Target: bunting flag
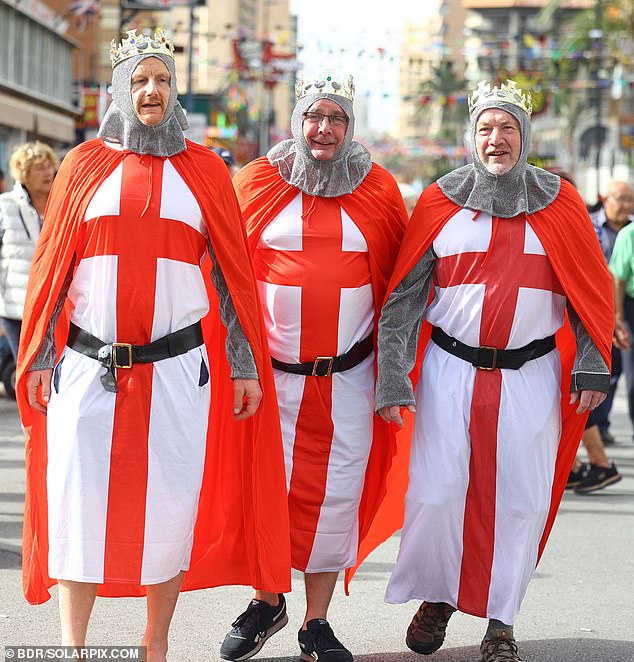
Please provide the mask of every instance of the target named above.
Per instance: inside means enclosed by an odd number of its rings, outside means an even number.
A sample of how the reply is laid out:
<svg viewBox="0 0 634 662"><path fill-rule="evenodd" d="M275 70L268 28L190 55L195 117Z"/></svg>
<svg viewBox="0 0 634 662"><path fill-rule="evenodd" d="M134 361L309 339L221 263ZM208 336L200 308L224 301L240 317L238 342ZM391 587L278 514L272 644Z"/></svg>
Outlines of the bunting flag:
<svg viewBox="0 0 634 662"><path fill-rule="evenodd" d="M76 17L76 24L78 31L83 32L87 29L94 15L98 13L101 7L101 0L72 0L68 6L68 13Z"/></svg>

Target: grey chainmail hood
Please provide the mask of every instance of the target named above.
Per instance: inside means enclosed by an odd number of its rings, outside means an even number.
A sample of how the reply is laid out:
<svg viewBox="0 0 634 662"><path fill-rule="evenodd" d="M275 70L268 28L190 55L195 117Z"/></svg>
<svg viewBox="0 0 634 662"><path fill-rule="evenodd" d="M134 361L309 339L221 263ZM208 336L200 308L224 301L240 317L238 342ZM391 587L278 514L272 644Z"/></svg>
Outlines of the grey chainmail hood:
<svg viewBox="0 0 634 662"><path fill-rule="evenodd" d="M112 87L112 101L102 121L98 134L103 140L120 144L124 149L140 154L168 157L183 151L186 147L183 131L189 127L182 108L177 99L177 91L174 59L164 54L153 53L133 56L117 64L113 70ZM170 97L164 117L158 125L150 126L143 124L136 115L132 101L131 78L134 71L140 62L149 57L156 57L166 64L170 75Z"/></svg>
<svg viewBox="0 0 634 662"><path fill-rule="evenodd" d="M451 200L462 207L491 214L503 218L511 218L522 213L531 214L547 207L559 194L561 178L540 168L527 164L531 133L530 119L522 109L513 104L497 101L492 101L477 107L470 117L469 144L473 163L455 170L440 178L437 183L444 194ZM475 140L477 120L483 111L493 107L506 111L519 121L522 141L520 155L517 162L509 172L498 175L489 172L478 155Z"/></svg>
<svg viewBox="0 0 634 662"><path fill-rule="evenodd" d="M359 186L369 172L372 166L371 155L364 146L352 140L354 133L354 116L352 102L344 96L328 93L318 93L305 96L298 100L291 117L291 129L293 138L282 142L270 149L267 155L269 162L279 170L280 175L286 182L312 196L335 197L350 193ZM328 99L339 105L348 117L349 121L344 139L331 159L324 161L315 159L303 134L303 114L319 99Z"/></svg>

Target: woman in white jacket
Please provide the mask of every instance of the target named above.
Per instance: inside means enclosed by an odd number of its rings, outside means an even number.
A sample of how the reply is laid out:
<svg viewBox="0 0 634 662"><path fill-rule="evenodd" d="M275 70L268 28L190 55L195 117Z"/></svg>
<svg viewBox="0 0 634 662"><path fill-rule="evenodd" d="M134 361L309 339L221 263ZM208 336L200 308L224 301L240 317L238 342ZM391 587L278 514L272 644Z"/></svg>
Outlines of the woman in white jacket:
<svg viewBox="0 0 634 662"><path fill-rule="evenodd" d="M39 141L25 143L15 149L10 159L10 168L15 184L12 190L0 195L0 317L13 353L16 358L18 346L27 282L34 250L40 231L47 199L59 162L51 147Z"/></svg>

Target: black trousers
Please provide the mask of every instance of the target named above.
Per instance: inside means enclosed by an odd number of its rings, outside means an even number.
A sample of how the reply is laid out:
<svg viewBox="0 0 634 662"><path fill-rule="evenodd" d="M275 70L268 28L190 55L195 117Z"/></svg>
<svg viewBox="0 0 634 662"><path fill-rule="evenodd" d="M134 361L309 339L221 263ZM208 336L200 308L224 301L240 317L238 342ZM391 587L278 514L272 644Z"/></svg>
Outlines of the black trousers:
<svg viewBox="0 0 634 662"><path fill-rule="evenodd" d="M624 298L624 315L630 337L631 349L628 351L622 351L622 365L626 380L628 401L629 415L634 429L634 299L626 295Z"/></svg>

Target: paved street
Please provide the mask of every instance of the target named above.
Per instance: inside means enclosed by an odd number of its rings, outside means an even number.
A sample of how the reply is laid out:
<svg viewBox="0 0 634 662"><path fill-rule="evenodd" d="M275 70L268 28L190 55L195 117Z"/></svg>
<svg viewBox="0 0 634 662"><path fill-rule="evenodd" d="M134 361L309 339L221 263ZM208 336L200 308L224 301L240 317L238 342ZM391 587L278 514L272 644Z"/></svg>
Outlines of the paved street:
<svg viewBox="0 0 634 662"><path fill-rule="evenodd" d="M591 496L566 495L545 555L531 584L515 629L524 662L634 662L634 444L621 392L616 399L612 430L618 443L607 450L625 478L618 484ZM339 590L329 617L339 635L354 653L356 662L410 662L429 658L430 662L480 662L478 647L486 626L483 620L458 614L451 621L445 646L434 656L423 658L405 649L404 633L417 604L395 606L383 604L383 592L399 546L397 535L374 553L362 568L352 586L352 594L348 599ZM0 393L0 656L4 645L57 645L59 636L56 599L35 608L28 605L21 595L20 546L24 489L23 441L14 403ZM208 590L183 595L178 605L172 631L170 659L176 662L195 662L218 659L218 647L231 621L247 604L251 591L243 587ZM91 644L133 645L138 642L144 623L144 601L130 600L98 600L88 637ZM296 634L302 618L303 587L300 579L295 577L295 592L288 596L290 625L270 640L255 660L289 662L298 660Z"/></svg>

